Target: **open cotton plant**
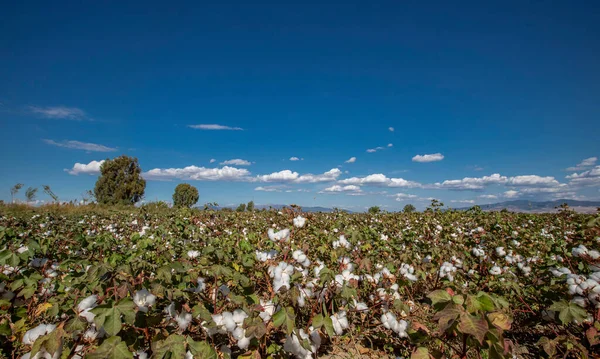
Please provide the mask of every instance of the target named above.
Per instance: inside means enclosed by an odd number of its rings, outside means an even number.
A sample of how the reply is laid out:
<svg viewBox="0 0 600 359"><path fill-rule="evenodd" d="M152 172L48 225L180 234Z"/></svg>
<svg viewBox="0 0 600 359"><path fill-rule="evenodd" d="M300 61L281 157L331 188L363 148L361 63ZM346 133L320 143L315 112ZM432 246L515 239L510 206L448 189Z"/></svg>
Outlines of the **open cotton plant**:
<svg viewBox="0 0 600 359"><path fill-rule="evenodd" d="M142 209L106 212L92 210L68 213L35 209L15 213L3 208L0 217L0 356L11 358L311 358L347 352L379 356L425 358L569 358L594 357L600 353L600 226L596 216L571 213L539 214L486 213L470 211L428 211L423 213L351 214L342 212L311 214L293 210L236 213L207 210L171 209L152 213Z"/></svg>

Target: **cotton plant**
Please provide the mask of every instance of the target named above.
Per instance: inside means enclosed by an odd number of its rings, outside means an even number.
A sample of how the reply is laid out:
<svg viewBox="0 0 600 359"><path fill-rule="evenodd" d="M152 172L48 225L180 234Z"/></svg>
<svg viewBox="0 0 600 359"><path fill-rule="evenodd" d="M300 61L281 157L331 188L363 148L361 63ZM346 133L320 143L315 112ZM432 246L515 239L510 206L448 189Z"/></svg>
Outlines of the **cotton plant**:
<svg viewBox="0 0 600 359"><path fill-rule="evenodd" d="M454 275L457 271L457 267L453 264L449 262L444 262L441 266L438 273L439 273L439 278L446 278L451 282L455 281L454 280Z"/></svg>
<svg viewBox="0 0 600 359"><path fill-rule="evenodd" d="M342 335L344 330L349 328L349 323L346 315L346 311L342 310L341 310L331 316L330 317L330 318L332 322L335 334L339 336Z"/></svg>
<svg viewBox="0 0 600 359"><path fill-rule="evenodd" d="M294 356L298 359L312 359L316 355L319 348L321 344L321 338L318 331L317 331L311 326L309 329L309 333L307 333L302 329L294 329L293 333L287 336L286 341L283 346L284 350ZM307 340L310 344L310 350L304 347L300 341Z"/></svg>
<svg viewBox="0 0 600 359"><path fill-rule="evenodd" d="M233 312L228 312L228 311L218 314L212 314L212 321L215 323L216 327L208 328L205 327L209 336L212 336L218 333L223 334L229 333L237 342L237 346L241 349L247 349L250 343L251 337L246 337L246 332L243 326L243 322L248 316L242 309L237 309Z"/></svg>
<svg viewBox="0 0 600 359"><path fill-rule="evenodd" d="M309 267L311 263L311 262L306 255L302 250L298 249L299 250L295 250L292 254L293 259L297 261L300 264L305 267Z"/></svg>
<svg viewBox="0 0 600 359"><path fill-rule="evenodd" d="M85 318L90 324L94 319L96 315L90 311L97 306L97 302L98 298L97 295L90 295L81 301L78 305L78 312L79 316Z"/></svg>
<svg viewBox="0 0 600 359"><path fill-rule="evenodd" d="M176 309L175 303L171 302L170 305L166 307L164 311L167 319L175 320L178 326L179 330L183 331L187 329L191 323L193 318L191 313L190 313L182 309L179 313Z"/></svg>
<svg viewBox="0 0 600 359"><path fill-rule="evenodd" d="M284 229L277 232L275 232L273 228L269 228L268 231L268 236L271 241L276 242L286 242L289 238L290 234L290 230L288 229Z"/></svg>
<svg viewBox="0 0 600 359"><path fill-rule="evenodd" d="M391 330L397 334L400 338L408 337L407 331L409 323L404 320L398 320L394 313L390 312L385 312L381 317L381 321L384 327Z"/></svg>
<svg viewBox="0 0 600 359"><path fill-rule="evenodd" d="M305 218L301 216L298 216L293 219L293 223L296 228L300 228L304 227L304 226L306 222L306 218Z"/></svg>
<svg viewBox="0 0 600 359"><path fill-rule="evenodd" d="M133 300L139 311L144 312L148 312L149 307L153 306L156 301L156 296L152 295L146 288L139 290L134 294Z"/></svg>
<svg viewBox="0 0 600 359"><path fill-rule="evenodd" d="M294 266L282 261L276 266L269 266L268 272L271 278L273 278L273 289L276 293L282 288L290 289L290 285L291 277L294 272Z"/></svg>
<svg viewBox="0 0 600 359"><path fill-rule="evenodd" d="M415 271L413 266L405 263L402 263L400 269L400 273L402 276L410 281L414 282L418 280L418 279L414 273Z"/></svg>
<svg viewBox="0 0 600 359"><path fill-rule="evenodd" d="M339 239L333 242L332 245L334 249L339 248L343 248L350 249L351 247L351 246L350 242L347 241L344 235L340 235Z"/></svg>

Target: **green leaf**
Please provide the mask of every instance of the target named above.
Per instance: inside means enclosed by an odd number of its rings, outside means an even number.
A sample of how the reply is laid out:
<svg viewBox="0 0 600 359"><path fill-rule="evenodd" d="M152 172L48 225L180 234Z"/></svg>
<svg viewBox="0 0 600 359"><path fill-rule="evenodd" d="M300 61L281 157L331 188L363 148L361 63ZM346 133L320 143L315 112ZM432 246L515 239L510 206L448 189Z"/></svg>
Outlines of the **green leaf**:
<svg viewBox="0 0 600 359"><path fill-rule="evenodd" d="M107 339L92 353L88 355L88 359L132 359L133 355L128 349L126 343L121 341L121 338L113 336Z"/></svg>
<svg viewBox="0 0 600 359"><path fill-rule="evenodd" d="M48 334L38 338L33 345L31 352L31 356L35 357L35 356L43 347L49 354L54 355L58 350L64 334L64 330L61 328L57 328Z"/></svg>
<svg viewBox="0 0 600 359"><path fill-rule="evenodd" d="M561 302L556 302L548 309L559 313L559 318L562 324L566 324L577 321L575 322L581 323L588 316L585 310L574 303L563 301L559 301Z"/></svg>
<svg viewBox="0 0 600 359"><path fill-rule="evenodd" d="M189 348L195 358L219 359L215 350L208 342L204 341L194 341L190 338L188 338L188 342Z"/></svg>
<svg viewBox="0 0 600 359"><path fill-rule="evenodd" d="M275 327L279 327L285 323L286 327L286 332L289 336L294 329L295 325L295 315L293 307L287 307L285 308L281 308L273 317L273 322Z"/></svg>
<svg viewBox="0 0 600 359"><path fill-rule="evenodd" d="M113 336L117 335L120 331L122 327L121 317L120 316L120 312L114 307L103 312L104 318L103 324L102 326L109 336Z"/></svg>
<svg viewBox="0 0 600 359"><path fill-rule="evenodd" d="M316 329L317 329L321 328L324 324L324 319L322 315L320 314L319 314L312 318L312 326Z"/></svg>
<svg viewBox="0 0 600 359"><path fill-rule="evenodd" d="M430 358L429 353L427 348L423 347L418 347L411 355L411 359L428 359Z"/></svg>
<svg viewBox="0 0 600 359"><path fill-rule="evenodd" d="M448 302L452 300L452 298L450 294L445 290L440 289L432 292L427 295L427 297L431 300L434 307L438 307L437 304L443 304Z"/></svg>
<svg viewBox="0 0 600 359"><path fill-rule="evenodd" d="M334 337L335 335L335 331L331 317L328 316L324 318L324 323L325 329L329 337Z"/></svg>
<svg viewBox="0 0 600 359"><path fill-rule="evenodd" d="M461 333L465 334L469 334L473 336L478 340L480 344L483 344L483 341L488 330L488 325L487 321L482 318L477 317L464 312L460 315L460 319L457 328Z"/></svg>
<svg viewBox="0 0 600 359"><path fill-rule="evenodd" d="M435 314L433 318L434 320L438 321L439 331L443 333L447 330L453 325L455 320L464 312L463 308L453 303L450 303L441 311Z"/></svg>
<svg viewBox="0 0 600 359"><path fill-rule="evenodd" d="M183 336L176 334L172 334L164 340L153 342L151 347L153 352L152 359L170 358L171 359L181 359L185 358L186 351L185 346L185 339Z"/></svg>

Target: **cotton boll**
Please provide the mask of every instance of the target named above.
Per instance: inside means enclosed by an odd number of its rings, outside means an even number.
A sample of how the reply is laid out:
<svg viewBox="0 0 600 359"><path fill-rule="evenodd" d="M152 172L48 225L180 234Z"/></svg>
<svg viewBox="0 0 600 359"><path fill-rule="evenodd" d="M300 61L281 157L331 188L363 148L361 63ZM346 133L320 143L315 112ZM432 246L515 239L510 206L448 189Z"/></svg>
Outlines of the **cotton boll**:
<svg viewBox="0 0 600 359"><path fill-rule="evenodd" d="M27 331L23 337L22 343L26 345L33 345L36 340L40 337L48 334L52 332L57 326L53 324L41 324L36 327Z"/></svg>
<svg viewBox="0 0 600 359"><path fill-rule="evenodd" d="M600 252L596 250L590 250L589 252L588 250L588 254L592 259L596 259L600 258Z"/></svg>
<svg viewBox="0 0 600 359"><path fill-rule="evenodd" d="M307 219L301 216L297 216L297 217L293 219L293 223L295 227L300 228L302 228L305 224Z"/></svg>
<svg viewBox="0 0 600 359"><path fill-rule="evenodd" d="M230 312L223 312L223 322L225 327L228 332L233 332L237 326L233 318L233 314Z"/></svg>
<svg viewBox="0 0 600 359"><path fill-rule="evenodd" d="M155 296L145 289L141 289L134 294L133 300L136 305L140 311L144 312L148 312L148 307L150 307L154 305L156 300L156 296Z"/></svg>
<svg viewBox="0 0 600 359"><path fill-rule="evenodd" d="M262 312L259 315L263 320L265 323L269 321L276 310L276 306L271 302L273 301L263 301L261 298L260 303L262 308Z"/></svg>
<svg viewBox="0 0 600 359"><path fill-rule="evenodd" d="M274 231L271 227L268 231L268 237L273 241L286 241L289 237L290 233L289 229L284 229L277 232L274 232Z"/></svg>
<svg viewBox="0 0 600 359"><path fill-rule="evenodd" d="M494 275L498 275L502 274L502 270L501 268L497 266L493 266L489 271L490 274Z"/></svg>
<svg viewBox="0 0 600 359"><path fill-rule="evenodd" d="M191 259L193 259L199 256L200 254L200 252L196 250L191 250L187 252L187 256Z"/></svg>
<svg viewBox="0 0 600 359"><path fill-rule="evenodd" d="M239 340L238 339L237 345L240 349L244 350L247 349L250 343L250 338L249 338L244 337Z"/></svg>
<svg viewBox="0 0 600 359"><path fill-rule="evenodd" d="M497 247L495 250L497 256L502 257L506 256L506 250L505 252L504 247Z"/></svg>
<svg viewBox="0 0 600 359"><path fill-rule="evenodd" d="M333 323L334 329L336 335L341 335L343 334L343 330L348 328L349 326L345 311L338 311L340 312L336 313L330 317Z"/></svg>
<svg viewBox="0 0 600 359"><path fill-rule="evenodd" d="M192 314L184 311L183 310L180 314L175 317L175 319L178 325L180 330L185 330L190 324L192 320Z"/></svg>
<svg viewBox="0 0 600 359"><path fill-rule="evenodd" d="M233 319L235 323L239 326L242 326L244 321L248 316L248 314L242 310L240 309L236 309L233 313Z"/></svg>

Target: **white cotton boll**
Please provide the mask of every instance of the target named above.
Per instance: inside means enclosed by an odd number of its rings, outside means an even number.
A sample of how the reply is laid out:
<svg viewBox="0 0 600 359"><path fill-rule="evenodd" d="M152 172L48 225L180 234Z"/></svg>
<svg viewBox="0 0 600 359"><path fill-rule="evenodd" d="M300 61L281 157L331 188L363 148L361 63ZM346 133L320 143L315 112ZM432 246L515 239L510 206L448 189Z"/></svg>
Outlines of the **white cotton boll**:
<svg viewBox="0 0 600 359"><path fill-rule="evenodd" d="M289 237L290 233L289 229L284 229L277 232L275 232L271 227L268 231L268 237L273 241L286 241Z"/></svg>
<svg viewBox="0 0 600 359"><path fill-rule="evenodd" d="M389 237L387 235L383 234L381 234L380 239L382 241L388 241Z"/></svg>
<svg viewBox="0 0 600 359"><path fill-rule="evenodd" d="M185 330L190 324L192 320L192 314L184 311L182 311L179 315L175 317L175 319L178 325L180 330Z"/></svg>
<svg viewBox="0 0 600 359"><path fill-rule="evenodd" d="M588 250L588 255L593 259L598 259L600 256L600 252L596 250L590 250L589 252Z"/></svg>
<svg viewBox="0 0 600 359"><path fill-rule="evenodd" d="M432 257L431 255L427 255L423 260L423 263L431 263Z"/></svg>
<svg viewBox="0 0 600 359"><path fill-rule="evenodd" d="M36 327L27 331L23 337L22 343L26 345L33 345L36 340L40 337L50 333L57 327L53 324L41 324Z"/></svg>
<svg viewBox="0 0 600 359"><path fill-rule="evenodd" d="M584 298L580 296L576 296L570 301L573 303L583 308L585 308L587 305L585 298Z"/></svg>
<svg viewBox="0 0 600 359"><path fill-rule="evenodd" d="M102 336L100 332L96 329L95 325L92 325L90 328L85 331L83 336L84 340L90 341L94 341L98 338Z"/></svg>
<svg viewBox="0 0 600 359"><path fill-rule="evenodd" d="M144 288L138 291L134 294L133 300L136 305L140 311L144 312L148 312L148 307L150 307L154 305L156 300L156 296L155 296L148 291L148 290Z"/></svg>
<svg viewBox="0 0 600 359"><path fill-rule="evenodd" d="M223 312L223 322L225 327L228 332L233 332L237 326L233 318L233 314L230 312Z"/></svg>
<svg viewBox="0 0 600 359"><path fill-rule="evenodd" d="M250 343L250 338L243 337L237 342L237 346L241 349L243 350L247 349Z"/></svg>
<svg viewBox="0 0 600 359"><path fill-rule="evenodd" d="M21 254L25 252L28 251L28 247L26 246L21 246L21 247L17 249L17 251L20 255Z"/></svg>
<svg viewBox="0 0 600 359"><path fill-rule="evenodd" d="M78 306L79 316L85 318L88 322L92 322L95 318L95 314L91 312L91 309L95 308L97 304L97 296L95 295L91 295L86 298L80 302Z"/></svg>
<svg viewBox="0 0 600 359"><path fill-rule="evenodd" d="M473 248L471 253L477 257L483 257L485 255L485 251L479 248Z"/></svg>
<svg viewBox="0 0 600 359"><path fill-rule="evenodd" d="M245 331L241 326L240 328L239 326L235 328L232 333L231 333L234 338L234 339L238 340L242 339L245 335Z"/></svg>
<svg viewBox="0 0 600 359"><path fill-rule="evenodd" d="M356 299L353 299L354 305L354 309L357 311L362 312L366 312L370 309L369 308L366 303L362 302L357 302Z"/></svg>
<svg viewBox="0 0 600 359"><path fill-rule="evenodd" d="M504 247L497 247L495 250L497 256L502 257L506 256L506 250L505 252Z"/></svg>
<svg viewBox="0 0 600 359"><path fill-rule="evenodd" d="M493 275L498 275L502 274L502 270L501 268L497 266L494 266L490 269L489 273Z"/></svg>
<svg viewBox="0 0 600 359"><path fill-rule="evenodd" d="M187 252L187 256L191 259L193 259L199 256L200 254L200 252L196 250L191 250Z"/></svg>
<svg viewBox="0 0 600 359"><path fill-rule="evenodd" d="M400 274L404 276L407 279L411 281L417 281L417 277L414 274L414 267L405 263L402 263L400 269Z"/></svg>
<svg viewBox="0 0 600 359"><path fill-rule="evenodd" d="M334 329L336 335L341 335L343 334L343 330L348 328L349 326L345 311L338 311L340 312L336 313L330 317L333 323Z"/></svg>
<svg viewBox="0 0 600 359"><path fill-rule="evenodd" d="M239 326L242 326L244 321L248 316L248 314L242 310L240 309L236 309L233 313L233 319L235 323Z"/></svg>
<svg viewBox="0 0 600 359"><path fill-rule="evenodd" d="M194 359L194 357L192 353L190 353L192 352L188 350L185 355L184 359Z"/></svg>
<svg viewBox="0 0 600 359"><path fill-rule="evenodd" d="M295 227L300 228L302 228L305 224L307 219L301 216L297 216L297 217L293 219L293 223Z"/></svg>
<svg viewBox="0 0 600 359"><path fill-rule="evenodd" d="M583 245L579 245L579 246L572 249L572 255L576 257L578 257L589 254L588 253L588 249Z"/></svg>
<svg viewBox="0 0 600 359"><path fill-rule="evenodd" d="M137 358L138 359L148 359L148 354L145 352L141 350L140 350L135 353L135 354Z"/></svg>

